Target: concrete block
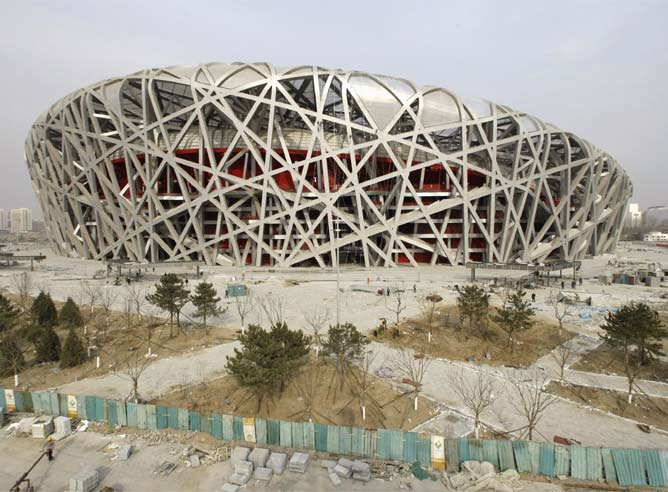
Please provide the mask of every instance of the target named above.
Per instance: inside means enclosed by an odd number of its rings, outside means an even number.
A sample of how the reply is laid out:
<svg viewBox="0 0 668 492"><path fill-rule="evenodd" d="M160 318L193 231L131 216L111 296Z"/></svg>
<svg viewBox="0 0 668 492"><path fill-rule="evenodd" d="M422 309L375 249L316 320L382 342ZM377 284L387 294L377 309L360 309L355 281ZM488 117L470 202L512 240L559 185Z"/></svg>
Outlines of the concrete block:
<svg viewBox="0 0 668 492"><path fill-rule="evenodd" d="M253 463L249 461L242 461L234 465L234 469L235 473L252 475L253 471Z"/></svg>
<svg viewBox="0 0 668 492"><path fill-rule="evenodd" d="M71 419L63 416L59 416L54 418L53 422L54 426L54 433L60 436L64 437L71 434L72 430L71 425Z"/></svg>
<svg viewBox="0 0 668 492"><path fill-rule="evenodd" d="M341 485L342 482L340 478L337 474L333 472L329 472L328 475L329 478L331 482L334 486L338 486Z"/></svg>
<svg viewBox="0 0 668 492"><path fill-rule="evenodd" d="M352 469L353 465L353 461L349 460L345 458L341 458L338 460L338 464L346 468L351 469Z"/></svg>
<svg viewBox="0 0 668 492"><path fill-rule="evenodd" d="M254 478L258 480L268 481L272 479L273 474L273 470L271 468L259 467L255 470L254 474Z"/></svg>
<svg viewBox="0 0 668 492"><path fill-rule="evenodd" d="M251 476L250 474L243 474L235 473L227 480L231 483L239 486L243 486L244 485L250 480Z"/></svg>
<svg viewBox="0 0 668 492"><path fill-rule="evenodd" d="M322 468L326 468L327 470L331 471L337 463L336 461L323 459L324 460L321 460L320 464Z"/></svg>
<svg viewBox="0 0 668 492"><path fill-rule="evenodd" d="M230 462L233 464L243 461L247 461L250 453L250 449L246 447L236 446L232 451L230 458Z"/></svg>
<svg viewBox="0 0 668 492"><path fill-rule="evenodd" d="M249 453L248 460L252 462L256 468L261 467L265 467L270 454L270 450L265 448L260 448L256 447Z"/></svg>
<svg viewBox="0 0 668 492"><path fill-rule="evenodd" d="M90 492L98 486L99 482L99 476L97 470L91 471L83 471L79 473L70 479L69 484L70 492Z"/></svg>
<svg viewBox="0 0 668 492"><path fill-rule="evenodd" d="M32 437L38 439L43 439L53 433L53 422L50 418L46 421L37 421L33 423L31 431L32 433Z"/></svg>
<svg viewBox="0 0 668 492"><path fill-rule="evenodd" d="M352 474L352 470L341 465L342 464L337 464L332 470L332 472L336 474L342 478L350 478Z"/></svg>
<svg viewBox="0 0 668 492"><path fill-rule="evenodd" d="M190 455L189 459L191 467L196 468L200 466L200 460L198 455L196 454L192 454L194 455Z"/></svg>
<svg viewBox="0 0 668 492"><path fill-rule="evenodd" d="M224 483L221 489L221 492L238 492L238 491L240 487L237 485L229 483Z"/></svg>
<svg viewBox="0 0 668 492"><path fill-rule="evenodd" d="M357 481L368 482L370 479L370 471L365 471L367 472L354 472L352 475L352 479Z"/></svg>
<svg viewBox="0 0 668 492"><path fill-rule="evenodd" d="M287 464L288 459L287 454L283 453L279 453L273 452L270 456L266 463L266 467L271 468L276 475L281 475L285 471Z"/></svg>
<svg viewBox="0 0 668 492"><path fill-rule="evenodd" d="M32 432L32 425L35 423L36 419L35 417L25 417L27 418L23 418L19 421L18 430L22 433L30 435Z"/></svg>
<svg viewBox="0 0 668 492"><path fill-rule="evenodd" d="M370 471L370 465L367 463L360 460L354 460L352 463L352 470L355 474L355 472L366 473Z"/></svg>
<svg viewBox="0 0 668 492"><path fill-rule="evenodd" d="M122 461L128 460L132 453L133 447L132 445L124 445L119 448L116 455L118 460L124 460Z"/></svg>
<svg viewBox="0 0 668 492"><path fill-rule="evenodd" d="M291 471L301 473L305 473L308 466L309 459L309 455L305 453L295 452L290 460L288 464L288 469Z"/></svg>

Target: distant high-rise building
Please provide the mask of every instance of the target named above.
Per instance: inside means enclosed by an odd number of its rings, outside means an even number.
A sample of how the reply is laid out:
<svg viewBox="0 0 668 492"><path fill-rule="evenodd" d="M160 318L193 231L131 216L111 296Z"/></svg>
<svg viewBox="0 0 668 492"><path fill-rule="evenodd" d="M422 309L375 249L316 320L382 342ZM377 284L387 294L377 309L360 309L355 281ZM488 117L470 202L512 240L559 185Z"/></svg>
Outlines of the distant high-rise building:
<svg viewBox="0 0 668 492"><path fill-rule="evenodd" d="M0 230L9 230L10 218L10 214L8 210L0 209Z"/></svg>
<svg viewBox="0 0 668 492"><path fill-rule="evenodd" d="M637 203L629 203L627 209L625 217L625 228L636 228L640 226L642 222L642 213L640 209L640 205Z"/></svg>
<svg viewBox="0 0 668 492"><path fill-rule="evenodd" d="M10 212L10 229L12 233L32 231L32 210L25 208L21 208L17 209L12 209Z"/></svg>

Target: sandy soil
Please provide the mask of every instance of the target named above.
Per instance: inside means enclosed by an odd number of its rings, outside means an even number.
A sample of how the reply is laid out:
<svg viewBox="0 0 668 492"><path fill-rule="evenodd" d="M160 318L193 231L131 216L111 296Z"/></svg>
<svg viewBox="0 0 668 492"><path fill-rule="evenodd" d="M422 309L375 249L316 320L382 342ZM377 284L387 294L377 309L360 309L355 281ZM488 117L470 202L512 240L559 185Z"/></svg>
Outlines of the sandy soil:
<svg viewBox="0 0 668 492"><path fill-rule="evenodd" d="M574 401L597 408L604 411L663 429L668 431L668 399L658 398L650 398L645 396L635 395L633 403L628 403L626 393L582 386L564 385L552 381L548 386L547 391Z"/></svg>
<svg viewBox="0 0 668 492"><path fill-rule="evenodd" d="M579 361L571 367L572 369L597 373L619 375L624 377L624 363L623 354L619 351L604 344L590 352ZM639 379L644 379L664 382L668 382L668 362L664 360L652 360L640 370Z"/></svg>
<svg viewBox="0 0 668 492"><path fill-rule="evenodd" d="M452 360L462 360L483 362L488 365L502 365L514 367L527 367L559 345L573 337L573 335L564 329L560 334L557 326L546 321L541 317L534 317L535 325L525 332L519 333L515 336L517 342L513 349L507 345L507 335L493 323L489 322L487 332L483 335L470 329L466 323L461 328L456 306L443 306L439 311L434 324L431 343L428 342L428 325L423 318L417 317L400 324L398 338L391 325L387 331L374 338L394 346L406 346L419 351L428 350L433 356L446 358Z"/></svg>
<svg viewBox="0 0 668 492"><path fill-rule="evenodd" d="M186 386L169 393L151 403L170 406L185 407L203 412L219 412L251 417L256 416L287 420L299 421L308 420L309 416L316 422L331 424L375 428L381 427L411 429L435 415L432 402L421 397L418 398L418 411L413 410L413 401L409 396L401 397L406 389L395 389L389 382L373 377L368 399L378 403L382 408L382 417L367 408L367 420L362 419L359 400L354 399L347 383L340 391L335 369L330 363L320 362L309 362L301 371L299 375L273 403L262 405L259 414L257 412L257 401L238 385L233 377L225 376L194 386ZM310 404L313 409L312 414L306 413L306 407Z"/></svg>

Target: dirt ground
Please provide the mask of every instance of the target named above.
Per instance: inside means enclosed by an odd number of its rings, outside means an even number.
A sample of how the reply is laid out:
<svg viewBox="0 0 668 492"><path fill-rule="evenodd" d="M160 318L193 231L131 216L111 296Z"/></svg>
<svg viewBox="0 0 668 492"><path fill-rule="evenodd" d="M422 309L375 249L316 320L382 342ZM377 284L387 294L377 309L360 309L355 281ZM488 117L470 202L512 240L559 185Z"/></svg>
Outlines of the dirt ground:
<svg viewBox="0 0 668 492"><path fill-rule="evenodd" d="M576 402L594 407L612 413L616 415L634 420L663 429L668 431L668 399L654 398L638 395L634 396L634 402L630 404L627 401L627 394L622 392L574 385L565 385L552 381L547 388L548 392L567 398Z"/></svg>
<svg viewBox="0 0 668 492"><path fill-rule="evenodd" d="M592 351L571 367L573 369L603 374L624 375L624 361L622 352L603 344ZM664 382L668 381L668 362L656 359L651 361L640 370L639 378Z"/></svg>
<svg viewBox="0 0 668 492"><path fill-rule="evenodd" d="M91 311L89 307L79 306L85 323L84 328L77 328L85 346L97 347L101 361L100 368L96 368L95 349L91 349L91 358L83 364L72 368L61 369L58 362L34 365L35 351L32 344L24 343L23 348L27 367L19 373L19 390L37 390L50 388L85 378L99 376L114 371L125 358L135 350L147 351L148 347L147 337L150 329L152 351L167 356L183 354L236 339L236 333L230 328L210 327L208 335L202 327L184 324L182 331L174 328L174 338L169 338L169 326L165 319L144 316L140 319L135 315L128 319L126 314L111 310L108 315L99 307ZM14 376L0 378L0 388L14 388ZM62 348L69 329L58 325L55 330L60 339ZM55 302L59 310L63 302ZM9 296L15 302L16 296Z"/></svg>
<svg viewBox="0 0 668 492"><path fill-rule="evenodd" d="M539 317L534 318L534 326L526 331L515 335L516 343L513 350L507 345L507 334L490 321L485 336L469 328L466 323L460 328L457 306L445 306L440 308L433 324L431 344L428 340L428 323L421 317L411 319L398 325L400 334L397 338L392 326L388 325L387 331L374 338L394 346L407 346L419 351L428 350L433 356L446 358L452 360L465 360L483 362L490 365L502 365L516 367L527 367L559 345L573 337L571 333L564 329L560 335L558 326Z"/></svg>
<svg viewBox="0 0 668 492"><path fill-rule="evenodd" d="M374 400L382 409L382 417L371 410L371 404L367 405L367 419L362 420L360 400L354 400L348 385L344 385L344 390L339 390L335 367L327 362L309 362L286 388L282 395L268 405L263 404L257 414L257 399L248 396L245 390L239 386L233 376L224 376L199 385L184 387L174 391L150 403L169 406L184 407L209 413L229 413L249 417L258 417L298 421L308 420L310 416L314 422L370 428L400 428L408 430L429 419L436 413L431 401L418 397L418 411L413 410L413 400L408 396L400 397L406 390L394 389L390 383L374 377L369 390L369 401ZM309 415L306 411L308 401L314 410Z"/></svg>

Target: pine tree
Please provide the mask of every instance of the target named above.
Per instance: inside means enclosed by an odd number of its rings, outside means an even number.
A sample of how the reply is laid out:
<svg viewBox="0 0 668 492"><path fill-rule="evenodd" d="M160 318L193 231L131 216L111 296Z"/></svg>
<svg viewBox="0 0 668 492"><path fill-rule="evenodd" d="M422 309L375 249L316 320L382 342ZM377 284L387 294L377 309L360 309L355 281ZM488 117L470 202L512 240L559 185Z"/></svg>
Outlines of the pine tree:
<svg viewBox="0 0 668 492"><path fill-rule="evenodd" d="M16 308L12 302L4 296L0 294L0 333L6 332L13 328L16 322L20 312L18 308Z"/></svg>
<svg viewBox="0 0 668 492"><path fill-rule="evenodd" d="M644 303L632 303L621 307L617 312L610 315L602 327L606 332L601 336L605 343L622 351L627 362L634 357L640 364L644 364L653 357L665 355L662 350L661 339L668 337L668 331L661 321L657 312Z"/></svg>
<svg viewBox="0 0 668 492"><path fill-rule="evenodd" d="M339 377L340 389L343 389L345 370L349 363L354 359L361 357L365 346L370 342L352 323L346 323L330 326L327 338L323 345L323 352L327 355L335 357L337 373Z"/></svg>
<svg viewBox="0 0 668 492"><path fill-rule="evenodd" d="M191 303L195 306L196 310L193 314L194 317L202 319L205 329L208 335L207 319L208 317L222 314L226 309L220 309L218 305L221 299L217 296L217 292L213 286L213 284L202 281L196 287L194 293L190 298Z"/></svg>
<svg viewBox="0 0 668 492"><path fill-rule="evenodd" d="M514 350L514 343L513 336L516 332L528 330L533 324L532 318L536 311L531 306L531 301L523 299L526 294L521 288L509 297L507 301L501 308L497 308L496 314L492 316L492 320L499 325L500 328L505 331L508 336L508 344L511 348L512 353Z"/></svg>
<svg viewBox="0 0 668 492"><path fill-rule="evenodd" d="M459 290L459 295L457 299L457 304L462 322L465 318L468 319L470 329L476 326L478 330L482 331L489 313L489 295L481 288L475 285L467 285Z"/></svg>
<svg viewBox="0 0 668 492"><path fill-rule="evenodd" d="M62 307L60 311L59 318L60 322L66 326L73 327L78 327L83 326L84 322L79 308L72 298L68 297L66 301Z"/></svg>
<svg viewBox="0 0 668 492"><path fill-rule="evenodd" d="M173 273L167 273L162 275L160 281L156 286L156 291L146 297L149 302L159 308L169 313L170 317L170 338L173 337L172 328L175 315L177 322L177 326L180 326L180 312L189 300L189 290L185 288L183 280Z"/></svg>
<svg viewBox="0 0 668 492"><path fill-rule="evenodd" d="M36 343L37 354L36 355L36 360L38 363L58 361L60 359L61 349L60 339L51 326L46 326L41 328Z"/></svg>
<svg viewBox="0 0 668 492"><path fill-rule="evenodd" d="M25 361L17 339L10 336L4 336L0 341L0 376L4 377L16 374L25 366Z"/></svg>
<svg viewBox="0 0 668 492"><path fill-rule="evenodd" d="M61 368L73 367L82 364L86 359L86 351L80 338L73 327L71 327L64 343L60 361Z"/></svg>
<svg viewBox="0 0 668 492"><path fill-rule="evenodd" d="M32 304L31 311L33 318L40 326L53 326L57 323L58 317L57 310L50 295L42 291L41 291Z"/></svg>

